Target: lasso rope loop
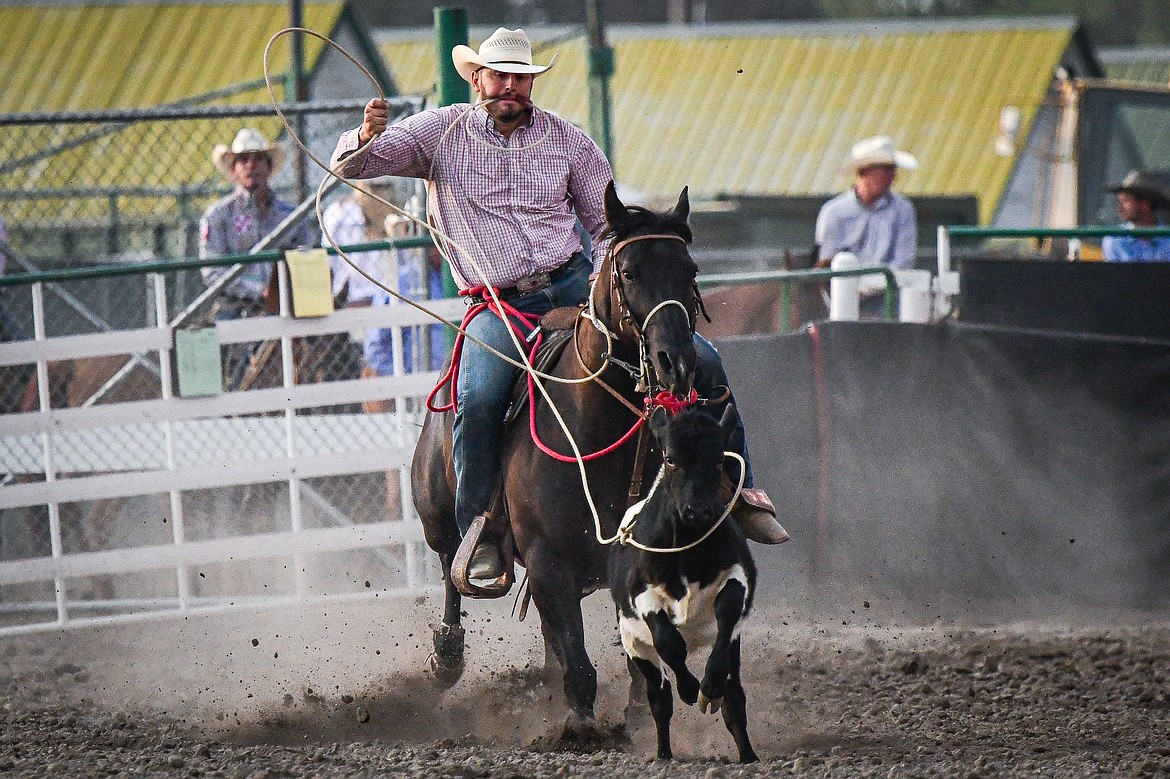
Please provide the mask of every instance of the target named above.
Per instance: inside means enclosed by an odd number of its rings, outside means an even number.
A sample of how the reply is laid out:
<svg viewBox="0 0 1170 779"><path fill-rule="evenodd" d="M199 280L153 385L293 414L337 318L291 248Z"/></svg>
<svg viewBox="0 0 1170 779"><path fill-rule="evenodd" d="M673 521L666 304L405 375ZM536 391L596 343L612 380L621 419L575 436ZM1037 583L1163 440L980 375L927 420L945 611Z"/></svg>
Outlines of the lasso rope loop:
<svg viewBox="0 0 1170 779"><path fill-rule="evenodd" d="M734 452L725 451L723 455L733 457L740 464L738 484L735 491L718 519L699 539L685 545L676 547L652 547L639 542L633 537L638 516L648 500L649 496L633 506L628 510L611 542L616 541L625 546L632 546L645 552L666 554L683 552L693 548L707 540L722 524L730 514L743 489L746 467L743 457ZM650 491L652 495L664 475L664 469L660 469L659 475Z"/></svg>

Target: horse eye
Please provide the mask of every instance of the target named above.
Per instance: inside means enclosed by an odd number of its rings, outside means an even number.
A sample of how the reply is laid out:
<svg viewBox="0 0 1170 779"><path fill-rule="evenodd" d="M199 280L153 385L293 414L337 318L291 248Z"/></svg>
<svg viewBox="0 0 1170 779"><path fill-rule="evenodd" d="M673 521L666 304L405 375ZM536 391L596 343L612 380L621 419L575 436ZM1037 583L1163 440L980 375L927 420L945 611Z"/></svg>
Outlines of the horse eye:
<svg viewBox="0 0 1170 779"><path fill-rule="evenodd" d="M625 281L634 282L634 276L631 272L627 270L622 270L622 276Z"/></svg>
<svg viewBox="0 0 1170 779"><path fill-rule="evenodd" d="M675 460L669 456L665 456L664 461L665 465L670 468L675 468Z"/></svg>

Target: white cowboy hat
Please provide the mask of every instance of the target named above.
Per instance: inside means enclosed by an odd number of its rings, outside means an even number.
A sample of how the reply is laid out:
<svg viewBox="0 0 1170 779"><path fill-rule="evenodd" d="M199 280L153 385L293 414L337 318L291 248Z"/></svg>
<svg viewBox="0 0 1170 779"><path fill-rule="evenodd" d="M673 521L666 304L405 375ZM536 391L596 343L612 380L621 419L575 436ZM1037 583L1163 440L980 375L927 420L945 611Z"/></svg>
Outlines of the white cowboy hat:
<svg viewBox="0 0 1170 779"><path fill-rule="evenodd" d="M459 74L470 83L473 71L483 67L505 73L538 75L550 69L557 59L556 55L544 66L533 64L531 43L526 33L521 29L511 30L501 27L480 44L478 53L466 45L457 45L452 50L452 59Z"/></svg>
<svg viewBox="0 0 1170 779"><path fill-rule="evenodd" d="M849 156L845 164L845 171L856 172L873 165L891 165L908 170L915 170L918 166L918 162L914 156L905 151L897 150L892 139L887 135L869 137L858 142L851 148Z"/></svg>
<svg viewBox="0 0 1170 779"><path fill-rule="evenodd" d="M232 178L232 168L237 155L252 152L267 152L272 160L272 174L275 175L282 165L285 159L285 149L280 143L270 143L261 132L252 128L243 128L236 135L230 147L223 144L217 144L212 153L212 160L216 167L228 178Z"/></svg>

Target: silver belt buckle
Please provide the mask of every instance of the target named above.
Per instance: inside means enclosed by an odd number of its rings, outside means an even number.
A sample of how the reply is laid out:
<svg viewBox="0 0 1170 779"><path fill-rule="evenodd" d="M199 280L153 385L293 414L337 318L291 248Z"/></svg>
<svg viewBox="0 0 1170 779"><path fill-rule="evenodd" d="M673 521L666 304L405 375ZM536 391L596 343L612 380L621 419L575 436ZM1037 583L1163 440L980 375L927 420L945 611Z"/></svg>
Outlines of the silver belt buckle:
<svg viewBox="0 0 1170 779"><path fill-rule="evenodd" d="M516 289L522 294L526 294L540 290L549 286L551 281L549 272L538 272L517 280L515 284Z"/></svg>

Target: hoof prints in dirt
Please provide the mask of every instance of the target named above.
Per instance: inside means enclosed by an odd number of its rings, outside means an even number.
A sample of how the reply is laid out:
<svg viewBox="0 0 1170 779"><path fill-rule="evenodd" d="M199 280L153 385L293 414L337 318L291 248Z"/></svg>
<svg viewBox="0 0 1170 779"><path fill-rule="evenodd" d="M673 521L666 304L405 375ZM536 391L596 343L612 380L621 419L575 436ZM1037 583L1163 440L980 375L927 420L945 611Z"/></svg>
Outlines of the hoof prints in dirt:
<svg viewBox="0 0 1170 779"><path fill-rule="evenodd" d="M147 712L144 705L104 699L100 652L68 657L19 651L0 653L0 777L111 775L266 777L303 776L613 777L932 776L1153 776L1170 774L1170 627L1078 631L1002 628L977 631L882 630L794 637L772 635L745 663L753 735L763 762L747 768L729 764L730 740L719 721L680 705L675 712L678 760L669 764L653 761L653 727L645 723L633 732L633 746L624 746L617 729L577 751L559 738L564 700L527 673L500 674L477 687L466 682L439 696L424 678L392 679L364 694L307 692L284 707L278 700L265 723L231 731Z"/></svg>

